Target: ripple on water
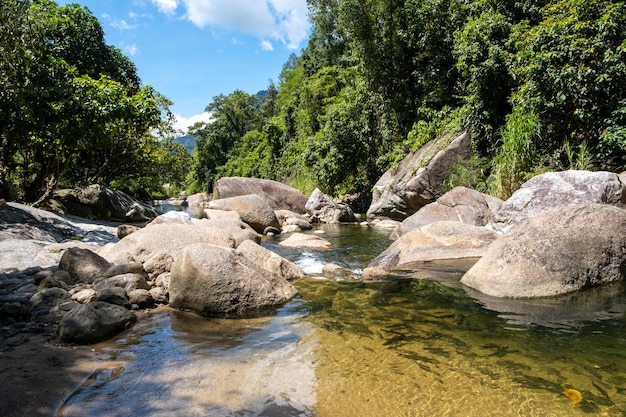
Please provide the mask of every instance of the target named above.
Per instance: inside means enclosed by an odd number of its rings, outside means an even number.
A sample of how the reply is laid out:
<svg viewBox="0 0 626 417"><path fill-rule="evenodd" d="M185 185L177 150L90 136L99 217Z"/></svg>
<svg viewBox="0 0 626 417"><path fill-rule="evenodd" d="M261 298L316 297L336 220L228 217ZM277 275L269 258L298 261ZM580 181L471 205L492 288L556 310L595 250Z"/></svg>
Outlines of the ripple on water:
<svg viewBox="0 0 626 417"><path fill-rule="evenodd" d="M320 281L307 278L296 283L301 295L271 317L242 320L207 319L186 313L167 311L145 319L120 338L95 347L100 357L98 370L62 404L58 416L315 416L319 417L438 416L623 416L626 409L626 307L624 286L620 284L571 296L541 300L504 300L485 297L462 286L449 274L439 279L401 279L378 283ZM295 262L317 266L332 262L351 270L362 268L389 244L386 233L359 227L327 226L324 237L332 242L336 250L319 253L279 248L280 236L263 244ZM579 403L571 399L575 391L583 396Z"/></svg>

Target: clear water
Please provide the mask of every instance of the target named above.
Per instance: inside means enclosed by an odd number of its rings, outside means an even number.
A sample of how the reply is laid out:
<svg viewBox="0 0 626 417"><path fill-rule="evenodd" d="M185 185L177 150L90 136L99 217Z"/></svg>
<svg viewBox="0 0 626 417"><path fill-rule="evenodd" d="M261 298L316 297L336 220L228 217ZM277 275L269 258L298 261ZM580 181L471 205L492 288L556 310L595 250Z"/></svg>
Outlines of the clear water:
<svg viewBox="0 0 626 417"><path fill-rule="evenodd" d="M98 354L97 370L59 408L58 416L477 416L622 416L626 414L626 294L623 283L557 299L524 301L494 299L469 291L458 283L461 274L447 267L445 273L429 267L424 273L434 279L398 279L380 283L364 283L356 278L342 281L318 279L323 264L333 262L358 275L369 261L388 246L387 231L350 226L325 226L327 239L336 247L333 251L319 252L285 249L277 245L279 238L263 244L302 265L310 275L296 284L301 294L271 317L246 320L213 320L166 309L151 316L117 339L95 347ZM583 399L576 403L564 393L580 393Z"/></svg>

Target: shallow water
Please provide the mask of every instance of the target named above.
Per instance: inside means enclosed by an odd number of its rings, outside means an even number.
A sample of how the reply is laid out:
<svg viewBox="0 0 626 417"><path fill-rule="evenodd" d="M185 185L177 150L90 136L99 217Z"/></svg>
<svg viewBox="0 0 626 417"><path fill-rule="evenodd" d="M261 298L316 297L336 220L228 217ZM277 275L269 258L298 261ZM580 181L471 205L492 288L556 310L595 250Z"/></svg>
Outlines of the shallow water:
<svg viewBox="0 0 626 417"><path fill-rule="evenodd" d="M399 279L382 283L364 283L356 279L340 281L318 279L323 263L333 262L357 274L389 244L386 231L350 226L325 226L325 237L336 246L333 251L319 252L285 249L276 245L278 239L263 244L302 266L309 277L296 283L301 294L271 317L242 320L204 319L193 314L167 310L151 315L117 339L95 347L98 354L98 369L66 400L57 415L66 416L436 416L624 416L626 409L626 293L622 283L554 300L497 300L468 290L459 284L461 273L447 267L445 273L429 268L420 275L429 274L435 279ZM583 394L578 404L563 393L572 388Z"/></svg>

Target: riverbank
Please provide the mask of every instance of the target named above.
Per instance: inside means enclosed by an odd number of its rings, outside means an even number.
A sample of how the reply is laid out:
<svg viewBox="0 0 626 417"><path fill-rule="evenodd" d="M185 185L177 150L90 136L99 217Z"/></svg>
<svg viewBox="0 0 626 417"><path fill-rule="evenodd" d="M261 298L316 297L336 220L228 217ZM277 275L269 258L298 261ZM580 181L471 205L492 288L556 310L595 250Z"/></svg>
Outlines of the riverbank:
<svg viewBox="0 0 626 417"><path fill-rule="evenodd" d="M62 344L45 333L21 333L21 345L0 347L0 417L49 417L54 415L65 399L81 385L102 363L94 346L82 346ZM137 312L140 317L161 312L170 308L162 306L153 309Z"/></svg>

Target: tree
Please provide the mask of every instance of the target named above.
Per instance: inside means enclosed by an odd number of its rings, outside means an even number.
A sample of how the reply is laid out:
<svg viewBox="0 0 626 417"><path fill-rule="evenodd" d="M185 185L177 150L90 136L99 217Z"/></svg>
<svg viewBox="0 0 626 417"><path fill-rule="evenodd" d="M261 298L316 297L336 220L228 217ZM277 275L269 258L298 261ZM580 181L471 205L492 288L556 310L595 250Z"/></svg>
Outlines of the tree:
<svg viewBox="0 0 626 417"><path fill-rule="evenodd" d="M16 0L8 0L0 4L0 89L0 141L2 148L0 159L0 182L10 181L19 185L24 201L38 203L48 196L65 173L64 179L72 183L81 183L93 179L104 181L140 175L136 158L127 164L119 164L134 171L122 174L123 168L112 169L113 158L120 162L133 149L142 149L141 143L148 141L158 144L157 138L150 135L150 130L161 126L169 115L168 102L150 87L142 87L133 63L117 49L106 45L100 24L89 11L76 5L58 6L53 1L41 0L33 3Z"/></svg>

